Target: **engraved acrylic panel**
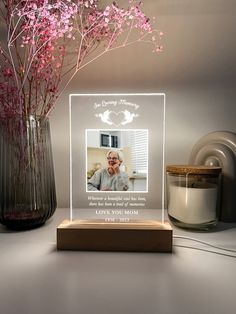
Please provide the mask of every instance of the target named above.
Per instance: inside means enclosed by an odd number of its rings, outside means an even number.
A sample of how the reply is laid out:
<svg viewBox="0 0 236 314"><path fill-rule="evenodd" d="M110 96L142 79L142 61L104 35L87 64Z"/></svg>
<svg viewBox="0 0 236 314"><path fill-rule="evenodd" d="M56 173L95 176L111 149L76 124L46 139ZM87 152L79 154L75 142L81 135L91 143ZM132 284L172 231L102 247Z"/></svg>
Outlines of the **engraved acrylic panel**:
<svg viewBox="0 0 236 314"><path fill-rule="evenodd" d="M160 93L156 94L70 94L70 220L109 222L138 222L154 220L164 222L164 164L165 142L165 94Z"/></svg>

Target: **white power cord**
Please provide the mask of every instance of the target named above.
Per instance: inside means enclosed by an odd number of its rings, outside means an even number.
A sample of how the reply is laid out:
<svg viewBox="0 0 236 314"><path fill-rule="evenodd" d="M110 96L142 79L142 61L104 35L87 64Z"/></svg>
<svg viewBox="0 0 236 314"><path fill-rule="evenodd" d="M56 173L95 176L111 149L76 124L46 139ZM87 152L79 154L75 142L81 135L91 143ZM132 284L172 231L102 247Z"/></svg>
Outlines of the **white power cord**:
<svg viewBox="0 0 236 314"><path fill-rule="evenodd" d="M236 250L217 246L204 241L199 240L194 238L188 237L187 236L173 235L173 238L176 239L180 239L192 241L208 246L216 249L219 250L227 252L236 253ZM183 245L175 244L172 246L188 248L198 250L203 251L220 255L236 258L236 255L227 254L222 252L214 251L201 248L189 246Z"/></svg>

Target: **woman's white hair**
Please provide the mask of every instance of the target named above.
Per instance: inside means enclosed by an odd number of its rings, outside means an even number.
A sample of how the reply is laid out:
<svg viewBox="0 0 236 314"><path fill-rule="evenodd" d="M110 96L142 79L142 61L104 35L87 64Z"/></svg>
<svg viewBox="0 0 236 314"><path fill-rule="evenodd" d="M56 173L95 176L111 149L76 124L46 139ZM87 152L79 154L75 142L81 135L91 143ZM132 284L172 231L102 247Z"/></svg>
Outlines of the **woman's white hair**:
<svg viewBox="0 0 236 314"><path fill-rule="evenodd" d="M107 154L107 156L108 158L111 153L116 153L120 162L124 161L123 160L123 153L121 151L117 150L109 150Z"/></svg>

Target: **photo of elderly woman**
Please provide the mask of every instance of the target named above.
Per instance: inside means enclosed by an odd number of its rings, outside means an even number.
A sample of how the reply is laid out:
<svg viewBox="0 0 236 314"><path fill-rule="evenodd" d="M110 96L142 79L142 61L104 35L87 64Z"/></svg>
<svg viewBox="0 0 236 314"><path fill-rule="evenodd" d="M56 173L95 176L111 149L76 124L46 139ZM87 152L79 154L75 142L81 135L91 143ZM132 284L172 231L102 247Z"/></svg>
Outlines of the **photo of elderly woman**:
<svg viewBox="0 0 236 314"><path fill-rule="evenodd" d="M98 169L88 181L87 186L88 191L127 191L129 188L129 181L128 174L120 169L120 167L123 161L123 157L121 151L109 150L107 154L107 168Z"/></svg>
<svg viewBox="0 0 236 314"><path fill-rule="evenodd" d="M86 129L86 145L87 149L86 156L86 169L87 173L86 190L88 192L104 191L117 192L148 192L148 130L144 129L114 130L105 129L101 130L95 129Z"/></svg>

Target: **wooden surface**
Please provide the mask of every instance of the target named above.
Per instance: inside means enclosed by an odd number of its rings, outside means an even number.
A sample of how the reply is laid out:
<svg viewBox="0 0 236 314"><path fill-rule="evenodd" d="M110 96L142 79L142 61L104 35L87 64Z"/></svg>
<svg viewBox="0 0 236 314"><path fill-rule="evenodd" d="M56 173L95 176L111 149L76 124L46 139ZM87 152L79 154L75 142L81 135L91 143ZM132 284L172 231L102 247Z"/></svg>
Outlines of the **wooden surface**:
<svg viewBox="0 0 236 314"><path fill-rule="evenodd" d="M86 222L77 220L72 222L65 220L57 227L57 249L60 250L105 251L128 251L151 252L172 252L172 228L168 222L162 223L154 221L131 223L112 223L90 222Z"/></svg>

